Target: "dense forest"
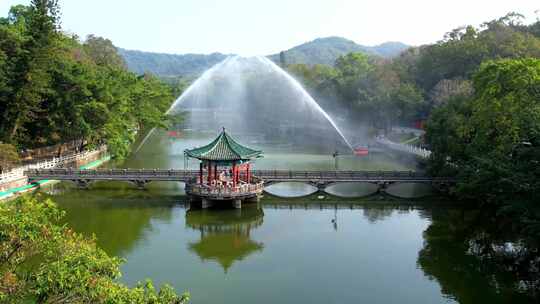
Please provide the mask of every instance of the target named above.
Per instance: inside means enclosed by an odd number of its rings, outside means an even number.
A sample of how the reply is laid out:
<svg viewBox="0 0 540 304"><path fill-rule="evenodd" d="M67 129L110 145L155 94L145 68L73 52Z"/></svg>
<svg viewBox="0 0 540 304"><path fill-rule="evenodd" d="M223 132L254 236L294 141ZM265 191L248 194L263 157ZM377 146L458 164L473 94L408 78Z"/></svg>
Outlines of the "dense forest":
<svg viewBox="0 0 540 304"><path fill-rule="evenodd" d="M0 18L0 139L5 150L9 146L24 149L50 145L79 139L85 145L96 145L106 143L113 155L123 158L128 152L138 130L164 125L167 121L163 114L174 99L172 88L150 74L137 75L127 70L125 62L110 40L90 35L82 42L75 36L62 32L59 19L59 9L56 1L33 1L31 6L13 6L6 18Z"/></svg>
<svg viewBox="0 0 540 304"><path fill-rule="evenodd" d="M426 121L425 145L434 152L427 165L432 174L459 176L459 183L451 191L458 199L475 201L491 208L500 217L519 219L511 222L510 226L534 236L540 235L540 164L540 21L527 25L523 24L521 14L511 13L501 18L484 23L481 27L462 27L447 33L442 40L434 44L410 48L394 59L383 59L359 53L352 53L338 58L333 66L293 64L286 67L294 74L321 100L331 100L336 107L341 106L350 118L363 121L376 128L388 129L393 125L409 125L416 121Z"/></svg>

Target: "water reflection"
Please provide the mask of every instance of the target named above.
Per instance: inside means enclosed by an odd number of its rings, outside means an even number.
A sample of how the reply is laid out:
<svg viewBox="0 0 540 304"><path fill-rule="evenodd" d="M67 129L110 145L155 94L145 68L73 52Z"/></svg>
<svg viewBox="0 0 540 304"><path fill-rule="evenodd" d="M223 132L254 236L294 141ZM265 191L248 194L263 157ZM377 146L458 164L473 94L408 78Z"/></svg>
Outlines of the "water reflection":
<svg viewBox="0 0 540 304"><path fill-rule="evenodd" d="M432 223L424 233L424 245L419 254L417 263L429 278L437 280L440 284L442 293L462 304L475 303L537 303L540 286L540 257L537 244L531 240L524 239L507 227L502 229L497 223L487 220L485 214L479 211L435 209L432 215Z"/></svg>
<svg viewBox="0 0 540 304"><path fill-rule="evenodd" d="M309 184L300 182L281 182L265 187L265 192L266 192L275 196L280 197L286 198L307 196L315 193L319 190L317 188Z"/></svg>
<svg viewBox="0 0 540 304"><path fill-rule="evenodd" d="M188 210L186 213L186 227L200 231L200 241L188 244L189 250L195 253L204 261L215 261L221 265L226 273L235 261L239 261L254 253L262 251L264 247L262 243L251 240L250 235L252 230L260 227L263 223L264 211L256 206L252 206L241 209L229 210L213 210L209 209L199 210Z"/></svg>
<svg viewBox="0 0 540 304"><path fill-rule="evenodd" d="M158 220L170 223L173 219L172 214L173 208L180 205L178 197L159 196L149 192L135 191L128 189L120 189L110 190L102 189L98 192L94 191L67 191L61 187L66 185L69 190L71 185L63 183L56 186L55 191L63 191L62 195L54 196L53 199L66 214L64 220L74 230L83 234L96 237L98 245L110 255L121 256L132 250L147 231L151 230L152 220Z"/></svg>
<svg viewBox="0 0 540 304"><path fill-rule="evenodd" d="M359 197L363 197L371 195L377 192L378 188L377 184L371 183L347 182L337 183L330 185L326 187L325 192L338 197L350 198Z"/></svg>
<svg viewBox="0 0 540 304"><path fill-rule="evenodd" d="M392 216L396 208L391 206L374 206L372 207L363 209L363 213L364 217L368 220L369 223L373 224L379 221L382 221Z"/></svg>
<svg viewBox="0 0 540 304"><path fill-rule="evenodd" d="M396 183L391 185L390 185L386 191L390 195L402 198L418 198L433 195L433 190L432 186L428 184L418 183Z"/></svg>

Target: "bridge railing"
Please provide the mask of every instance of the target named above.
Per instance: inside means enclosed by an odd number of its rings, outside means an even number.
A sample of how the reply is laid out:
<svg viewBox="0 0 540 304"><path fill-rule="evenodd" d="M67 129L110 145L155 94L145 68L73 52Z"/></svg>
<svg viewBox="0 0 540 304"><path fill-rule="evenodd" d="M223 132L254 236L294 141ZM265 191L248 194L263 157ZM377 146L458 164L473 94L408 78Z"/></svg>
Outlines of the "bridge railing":
<svg viewBox="0 0 540 304"><path fill-rule="evenodd" d="M425 158L429 158L432 152L424 148L419 147L407 144L396 143L389 140L383 136L379 136L376 138L376 142L385 146L391 149L407 153L414 154L420 157Z"/></svg>
<svg viewBox="0 0 540 304"><path fill-rule="evenodd" d="M261 182L246 184L242 184L234 186L235 187L222 184L220 185L211 185L194 183L190 184L186 189L186 191L192 194L199 195L207 196L211 195L218 196L230 196L250 194L262 192L264 188L264 182L260 181Z"/></svg>
<svg viewBox="0 0 540 304"><path fill-rule="evenodd" d="M30 177L49 178L82 178L86 177L90 178L101 177L124 177L128 179L131 177L135 179L138 178L167 177L173 177L190 178L198 175L198 171L192 170L159 169L110 169L88 170L82 170L70 168L53 168L49 169L32 169L25 171L26 175Z"/></svg>
<svg viewBox="0 0 540 304"><path fill-rule="evenodd" d="M139 181L152 180L187 181L199 177L199 170L153 169L114 169L82 170L67 168L51 168L49 169L31 169L25 172L26 176L33 179L46 179L69 180L85 179L94 180L141 180ZM282 170L252 170L253 177L252 181L257 182L258 178L267 181L363 181L393 180L396 181L437 181L452 180L451 178L430 176L421 172L409 171L304 171ZM204 175L202 180L206 180L206 175Z"/></svg>
<svg viewBox="0 0 540 304"><path fill-rule="evenodd" d="M25 171L31 170L42 169L49 169L56 168L63 165L85 159L93 155L105 152L107 148L106 146L102 146L95 150L88 151L57 157L44 161L26 165L15 168L5 173L0 174L0 184L7 183L18 180L26 178Z"/></svg>
<svg viewBox="0 0 540 304"><path fill-rule="evenodd" d="M368 179L373 178L408 178L412 179L431 178L430 177L421 172L409 171L303 171L281 170L257 170L253 171L253 175L263 178L270 179L353 179L364 178Z"/></svg>

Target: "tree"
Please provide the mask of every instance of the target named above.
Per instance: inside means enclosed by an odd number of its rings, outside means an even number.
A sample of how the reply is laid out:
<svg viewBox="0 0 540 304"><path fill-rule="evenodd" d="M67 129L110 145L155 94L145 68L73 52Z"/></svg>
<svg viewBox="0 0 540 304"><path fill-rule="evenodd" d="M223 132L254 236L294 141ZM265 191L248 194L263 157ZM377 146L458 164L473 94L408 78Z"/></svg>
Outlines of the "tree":
<svg viewBox="0 0 540 304"><path fill-rule="evenodd" d="M110 40L92 35L88 35L83 45L85 51L96 64L101 65L108 65L122 68L126 68L126 64L124 60L118 53L117 49Z"/></svg>
<svg viewBox="0 0 540 304"><path fill-rule="evenodd" d="M349 105L349 108L360 101L365 101L370 99L366 90L368 86L368 76L373 71L373 67L369 62L369 58L364 53L351 53L340 57L336 60L335 67L338 75L336 79L336 84L338 92L340 95L342 102Z"/></svg>
<svg viewBox="0 0 540 304"><path fill-rule="evenodd" d="M172 89L150 75L138 76L127 71L121 57L110 40L90 35L84 44L80 44L77 37L63 34L59 31L58 8L56 1L35 0L30 7L18 6L12 8L8 18L0 18L0 118L0 139L21 148L30 148L56 144L77 139L91 146L107 143L114 157L126 157L138 131L144 128L163 127L168 126L168 118L164 114L173 100Z"/></svg>
<svg viewBox="0 0 540 304"><path fill-rule="evenodd" d="M25 36L21 41L21 47L25 51L19 52L17 57L11 58L13 66L11 77L13 77L12 86L5 105L1 130L6 141L11 142L15 140L18 133L25 123L29 122L39 110L43 97L49 88L50 77L47 73L51 59L54 55L54 41L57 35L58 23L58 6L56 0L33 0L29 10L16 9L9 18L15 21L13 30L23 30L21 34ZM22 13L23 29L18 22L17 13Z"/></svg>
<svg viewBox="0 0 540 304"><path fill-rule="evenodd" d="M19 155L16 149L13 145L0 143L0 172L2 172L6 171L10 169L20 161Z"/></svg>
<svg viewBox="0 0 540 304"><path fill-rule="evenodd" d="M118 282L120 259L110 257L101 249L97 247L94 240L88 239L57 223L61 220L63 213L49 200L41 201L35 198L26 196L0 205L0 301L6 303L150 303L163 304L186 303L189 299L189 294L177 295L170 286L166 285L157 292L150 281L131 289Z"/></svg>
<svg viewBox="0 0 540 304"><path fill-rule="evenodd" d="M419 86L427 92L431 91L438 82L444 79L453 79L457 78L470 79L484 61L492 59L509 58L540 57L540 39L532 34L534 27L526 28L521 23L522 15L510 13L503 17L484 23L481 29L472 26L460 27L446 34L444 39L435 44L424 46L419 49L419 56L414 70L415 78Z"/></svg>
<svg viewBox="0 0 540 304"><path fill-rule="evenodd" d="M464 98L458 99L436 110L429 121L426 137L433 151L432 165L439 170L450 167L458 170L461 178L457 189L460 196L464 198L480 198L484 201L498 205L514 201L535 202L535 194L540 193L539 170L540 156L540 60L536 59L507 60L489 61L483 64L473 78L474 92L473 98Z"/></svg>
<svg viewBox="0 0 540 304"><path fill-rule="evenodd" d="M285 52L283 51L281 51L279 55L280 61L280 65L283 69L284 68L287 66L286 63Z"/></svg>
<svg viewBox="0 0 540 304"><path fill-rule="evenodd" d="M443 79L437 83L430 93L430 97L433 107L440 106L447 103L451 98L458 96L470 97L473 93L472 82L469 80L458 77L454 79Z"/></svg>

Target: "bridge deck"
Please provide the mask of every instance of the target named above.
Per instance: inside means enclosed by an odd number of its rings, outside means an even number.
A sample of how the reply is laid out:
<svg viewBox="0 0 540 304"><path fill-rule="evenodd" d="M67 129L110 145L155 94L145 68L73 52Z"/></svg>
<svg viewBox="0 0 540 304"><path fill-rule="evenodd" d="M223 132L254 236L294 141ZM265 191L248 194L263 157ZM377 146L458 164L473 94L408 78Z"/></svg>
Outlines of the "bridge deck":
<svg viewBox="0 0 540 304"><path fill-rule="evenodd" d="M419 182L423 183L440 182L454 182L454 179L445 177L432 177L422 173L411 171L304 171L282 170L256 170L251 173L267 182ZM41 180L45 179L54 180L69 180L73 181L82 180L108 180L131 181L179 181L186 182L195 178L199 175L199 171L195 170L157 169L112 169L84 170L62 169L35 169L26 171L25 174L31 180Z"/></svg>

